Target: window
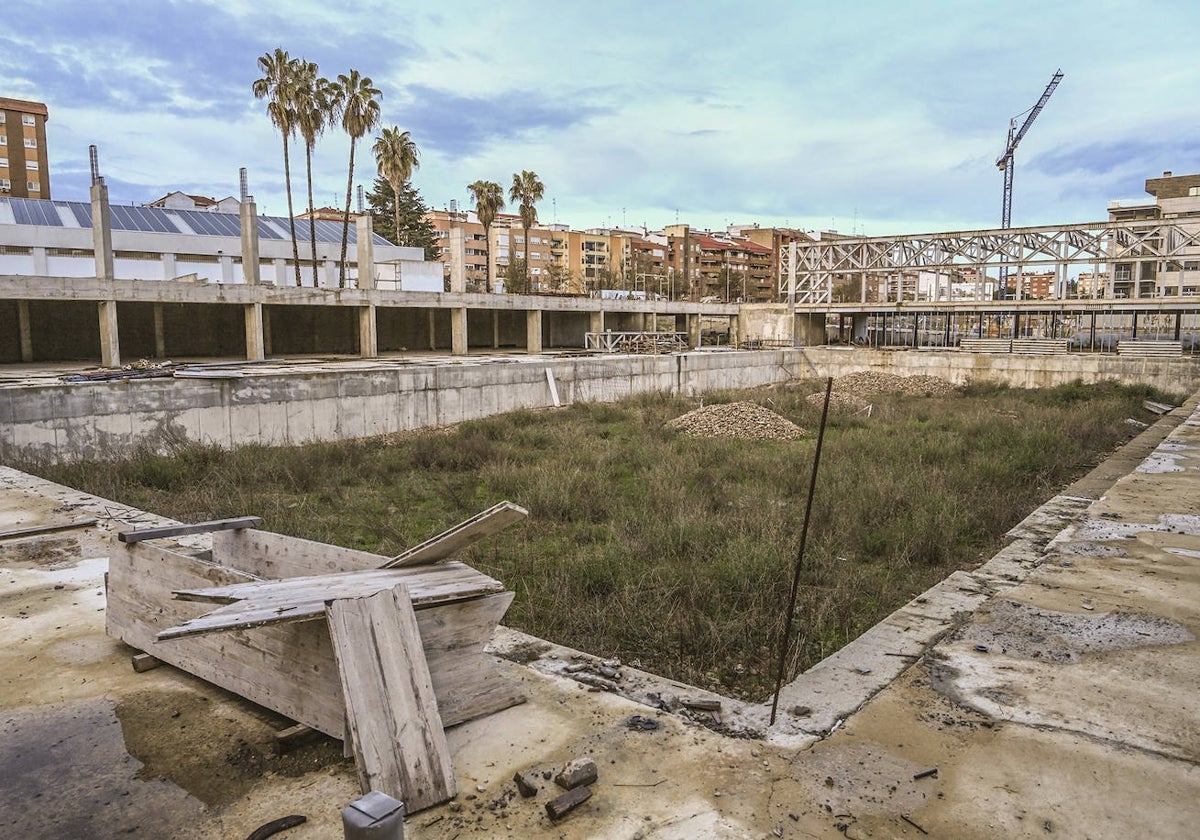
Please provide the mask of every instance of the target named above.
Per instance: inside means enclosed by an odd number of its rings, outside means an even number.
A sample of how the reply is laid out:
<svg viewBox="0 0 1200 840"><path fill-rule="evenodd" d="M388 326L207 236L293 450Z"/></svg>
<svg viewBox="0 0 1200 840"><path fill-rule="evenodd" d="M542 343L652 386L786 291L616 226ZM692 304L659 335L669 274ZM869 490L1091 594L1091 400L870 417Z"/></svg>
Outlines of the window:
<svg viewBox="0 0 1200 840"><path fill-rule="evenodd" d="M37 142L36 138L30 138L26 137L28 138L24 138L24 146L28 148L37 148Z"/></svg>
<svg viewBox="0 0 1200 840"><path fill-rule="evenodd" d="M514 236L514 241L517 243L523 244L525 241L524 236Z"/></svg>
<svg viewBox="0 0 1200 840"><path fill-rule="evenodd" d="M28 160L26 163L27 170L33 171L37 171L39 166L38 161L34 160Z"/></svg>
<svg viewBox="0 0 1200 840"><path fill-rule="evenodd" d="M0 167L9 167L8 157L0 157Z"/></svg>
<svg viewBox="0 0 1200 840"><path fill-rule="evenodd" d="M1200 186L1194 186L1189 187L1188 196L1193 197L1200 196Z"/></svg>
<svg viewBox="0 0 1200 840"><path fill-rule="evenodd" d="M4 178L0 178L0 190L7 191L11 191L11 183L10 179Z"/></svg>
<svg viewBox="0 0 1200 840"><path fill-rule="evenodd" d="M4 133L0 133L0 146L7 145L7 137Z"/></svg>
<svg viewBox="0 0 1200 840"><path fill-rule="evenodd" d="M4 112L0 111L0 125L1 125L5 124L6 120L6 116Z"/></svg>
<svg viewBox="0 0 1200 840"><path fill-rule="evenodd" d="M27 189L32 192L40 191L40 185L38 181L34 181L30 180L32 181L27 181Z"/></svg>
<svg viewBox="0 0 1200 840"><path fill-rule="evenodd" d="M541 253L539 252L531 252L530 256L532 260L533 259L541 259Z"/></svg>
<svg viewBox="0 0 1200 840"><path fill-rule="evenodd" d="M22 115L22 123L27 126L36 126L36 121L34 115Z"/></svg>

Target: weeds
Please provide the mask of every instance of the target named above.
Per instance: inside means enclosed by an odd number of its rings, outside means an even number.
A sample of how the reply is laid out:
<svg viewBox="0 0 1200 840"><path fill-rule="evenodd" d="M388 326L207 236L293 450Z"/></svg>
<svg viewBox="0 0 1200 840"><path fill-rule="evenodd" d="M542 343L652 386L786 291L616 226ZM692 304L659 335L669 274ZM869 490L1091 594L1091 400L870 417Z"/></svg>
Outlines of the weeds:
<svg viewBox="0 0 1200 840"><path fill-rule="evenodd" d="M691 439L662 429L665 421L695 407L698 401L658 394L542 412L524 411L411 435L291 448L245 447L232 451L188 445L169 456L139 453L119 464L18 465L56 481L168 516L195 519L257 514L271 530L385 554L395 554L503 498L531 511L529 521L467 551L462 559L502 580L518 594L505 622L542 637L604 655L615 655L671 677L759 700L768 693L815 440L776 442ZM797 669L813 664L955 569L972 567L995 550L1005 531L1132 434L1125 417L1143 418L1142 399L1161 397L1148 388L1077 384L1036 392L976 384L949 398L877 397L871 417L834 415L829 422L800 597ZM816 382L789 388L706 395L705 402L756 400L808 430L817 428L821 409L804 401Z"/></svg>

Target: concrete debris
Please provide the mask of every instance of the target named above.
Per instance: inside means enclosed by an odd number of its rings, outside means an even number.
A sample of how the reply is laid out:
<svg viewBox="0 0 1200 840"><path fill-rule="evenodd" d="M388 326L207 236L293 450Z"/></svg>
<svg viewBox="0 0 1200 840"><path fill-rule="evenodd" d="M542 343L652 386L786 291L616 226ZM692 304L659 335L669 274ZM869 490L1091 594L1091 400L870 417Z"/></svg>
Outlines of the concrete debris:
<svg viewBox="0 0 1200 840"><path fill-rule="evenodd" d="M564 789L571 790L582 785L588 785L596 781L598 776L597 767L593 759L586 757L581 757L568 762L555 778L555 782Z"/></svg>
<svg viewBox="0 0 1200 840"><path fill-rule="evenodd" d="M942 378L925 375L903 376L873 371L864 371L835 379L830 397L831 408L856 411L865 407L870 399L881 395L897 393L910 396L937 397L949 395L956 390L954 385ZM805 398L809 402L820 407L824 399L824 389Z"/></svg>
<svg viewBox="0 0 1200 840"><path fill-rule="evenodd" d="M723 437L756 440L791 440L803 437L806 433L804 429L768 409L749 401L703 406L667 422L667 427L691 436L713 438Z"/></svg>
<svg viewBox="0 0 1200 840"><path fill-rule="evenodd" d="M538 792L538 787L534 776L519 771L514 775L513 779L521 796L527 798L534 796Z"/></svg>

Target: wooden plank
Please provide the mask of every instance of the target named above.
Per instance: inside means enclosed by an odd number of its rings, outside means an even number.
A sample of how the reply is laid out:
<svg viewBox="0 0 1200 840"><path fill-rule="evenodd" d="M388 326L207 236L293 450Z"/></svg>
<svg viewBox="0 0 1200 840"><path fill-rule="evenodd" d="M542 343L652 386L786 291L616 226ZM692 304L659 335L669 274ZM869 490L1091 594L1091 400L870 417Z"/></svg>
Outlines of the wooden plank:
<svg viewBox="0 0 1200 840"><path fill-rule="evenodd" d="M436 536L392 558L383 564L381 568L395 568L436 562L450 556L528 516L528 510L505 500Z"/></svg>
<svg viewBox="0 0 1200 840"><path fill-rule="evenodd" d="M64 523L57 523L0 531L0 540L17 539L70 530L92 527L99 522L95 519L90 519Z"/></svg>
<svg viewBox="0 0 1200 840"><path fill-rule="evenodd" d="M463 564L457 562L443 564L434 568L367 570L339 574L293 578L280 581L266 581L206 589L176 591L174 597L184 600L220 603L224 606L159 633L157 639L161 641L206 633L245 629L273 624L314 620L324 616L326 602L340 598L365 597L403 583L409 586L415 603L423 607L440 602L466 599L505 591L502 583Z"/></svg>
<svg viewBox="0 0 1200 840"><path fill-rule="evenodd" d="M451 759L408 589L402 582L391 589L366 596L332 600L326 608L331 639L345 697L348 726L362 792L379 791L404 802L409 814L452 799L457 794Z"/></svg>
<svg viewBox="0 0 1200 840"><path fill-rule="evenodd" d="M162 660L149 654L143 653L139 653L131 657L131 665L134 671L138 673L142 673L158 667L163 664Z"/></svg>
<svg viewBox="0 0 1200 840"><path fill-rule="evenodd" d="M251 573L266 579L281 579L378 568L388 561L389 557L256 529L249 528L216 532L212 536L213 562Z"/></svg>
<svg viewBox="0 0 1200 840"><path fill-rule="evenodd" d="M134 543L146 540L232 529L247 528L255 528L261 525L263 520L259 517L250 516L245 517L177 525L125 531L118 534L118 538L121 542Z"/></svg>
<svg viewBox="0 0 1200 840"><path fill-rule="evenodd" d="M267 626L244 632L210 634L155 644L156 633L201 614L208 605L171 599L173 590L254 581L254 576L148 543L139 543L123 548L115 543L110 557L106 617L108 634L140 650L152 650L157 658L296 721L339 739L345 736L345 708L326 621L313 621ZM466 601L440 604L416 613L444 725L450 726L490 714L525 701L521 690L498 669L495 660L483 651L514 596L509 592Z"/></svg>

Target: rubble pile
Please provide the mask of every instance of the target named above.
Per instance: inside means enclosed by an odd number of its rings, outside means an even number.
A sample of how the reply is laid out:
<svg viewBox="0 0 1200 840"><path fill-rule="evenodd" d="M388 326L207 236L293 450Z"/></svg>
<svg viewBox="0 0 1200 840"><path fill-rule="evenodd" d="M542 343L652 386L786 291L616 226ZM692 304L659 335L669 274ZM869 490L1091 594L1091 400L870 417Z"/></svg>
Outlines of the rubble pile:
<svg viewBox="0 0 1200 840"><path fill-rule="evenodd" d="M919 375L905 377L881 372L867 371L852 374L835 379L831 395L831 407L855 410L861 409L871 398L888 393L898 393L912 396L937 397L949 395L955 391L955 387L948 381L935 376ZM811 403L819 406L824 400L824 391L809 395L806 399Z"/></svg>
<svg viewBox="0 0 1200 840"><path fill-rule="evenodd" d="M667 427L694 437L725 437L755 440L787 440L798 439L806 434L805 430L780 415L754 403L746 402L725 403L701 407L667 422Z"/></svg>

